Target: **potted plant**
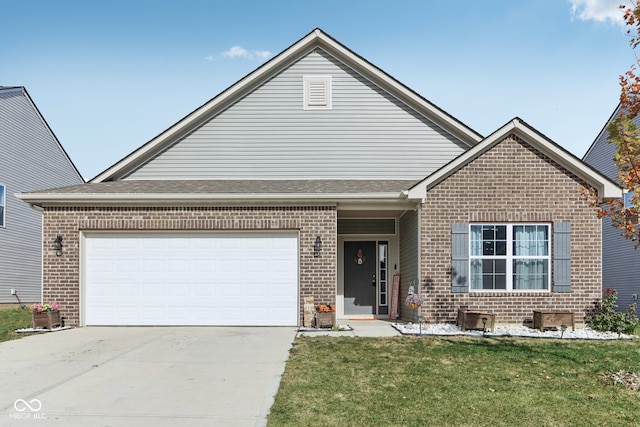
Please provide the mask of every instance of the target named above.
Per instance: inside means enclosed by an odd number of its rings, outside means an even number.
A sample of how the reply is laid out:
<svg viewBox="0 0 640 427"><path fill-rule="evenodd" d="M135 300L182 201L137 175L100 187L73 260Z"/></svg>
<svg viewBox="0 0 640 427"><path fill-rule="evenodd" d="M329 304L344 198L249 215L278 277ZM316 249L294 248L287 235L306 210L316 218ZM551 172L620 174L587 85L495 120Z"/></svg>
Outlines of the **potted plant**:
<svg viewBox="0 0 640 427"><path fill-rule="evenodd" d="M316 307L315 320L315 327L318 328L326 327L331 328L335 325L335 306L332 304L321 304Z"/></svg>
<svg viewBox="0 0 640 427"><path fill-rule="evenodd" d="M414 310L420 307L421 307L424 302L424 298L420 295L418 294L412 293L407 296L407 297L405 301L405 305Z"/></svg>
<svg viewBox="0 0 640 427"><path fill-rule="evenodd" d="M41 304L37 303L30 306L30 310L32 314L32 325L34 329L39 328L53 329L54 326L61 327L62 323L60 313L61 304L54 302L50 302Z"/></svg>
<svg viewBox="0 0 640 427"><path fill-rule="evenodd" d="M405 305L414 311L414 318L418 320L421 325L421 315L418 314L418 311L424 302L424 298L419 294L413 293L409 293L405 301Z"/></svg>

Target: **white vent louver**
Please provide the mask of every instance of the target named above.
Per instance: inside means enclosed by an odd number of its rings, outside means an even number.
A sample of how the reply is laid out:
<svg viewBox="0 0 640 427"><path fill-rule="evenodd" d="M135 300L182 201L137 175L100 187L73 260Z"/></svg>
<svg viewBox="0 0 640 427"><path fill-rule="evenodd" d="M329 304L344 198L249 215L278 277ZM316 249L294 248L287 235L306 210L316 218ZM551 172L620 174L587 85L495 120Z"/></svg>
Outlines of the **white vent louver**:
<svg viewBox="0 0 640 427"><path fill-rule="evenodd" d="M304 82L304 109L331 109L331 76L306 76L303 78Z"/></svg>

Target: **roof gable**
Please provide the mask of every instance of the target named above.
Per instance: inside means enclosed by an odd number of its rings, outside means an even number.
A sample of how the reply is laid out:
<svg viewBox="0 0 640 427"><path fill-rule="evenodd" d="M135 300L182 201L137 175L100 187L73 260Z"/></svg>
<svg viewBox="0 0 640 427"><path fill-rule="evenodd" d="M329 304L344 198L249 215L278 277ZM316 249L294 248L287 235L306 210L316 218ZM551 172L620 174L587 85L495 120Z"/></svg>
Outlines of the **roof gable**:
<svg viewBox="0 0 640 427"><path fill-rule="evenodd" d="M100 182L121 179L140 167L161 152L193 131L255 89L260 86L296 61L318 48L335 58L378 87L396 98L468 146L473 146L481 139L480 135L429 102L381 70L365 60L320 30L316 29L262 66L257 69L153 139L126 157L91 180L91 182Z"/></svg>
<svg viewBox="0 0 640 427"><path fill-rule="evenodd" d="M515 118L509 122L479 143L411 188L408 192L409 199L424 199L427 190L441 182L472 161L476 159L502 141L511 134L518 136L545 155L594 187L603 198L619 198L622 194L621 188L612 181L558 145L518 118Z"/></svg>
<svg viewBox="0 0 640 427"><path fill-rule="evenodd" d="M296 61L205 123L158 154L122 179L129 180L230 179L358 179L405 179L420 180L466 150L468 146L436 124L377 86L320 48L316 48ZM323 95L330 97L331 108L311 109L304 107L304 83L305 79L320 79L332 88Z"/></svg>
<svg viewBox="0 0 640 427"><path fill-rule="evenodd" d="M20 86L10 87L0 86L0 149L11 153L11 159L7 158L8 163L2 165L2 172L6 175L17 177L23 190L31 187L58 185L67 185L84 182L82 176L53 132L28 93L25 87Z"/></svg>

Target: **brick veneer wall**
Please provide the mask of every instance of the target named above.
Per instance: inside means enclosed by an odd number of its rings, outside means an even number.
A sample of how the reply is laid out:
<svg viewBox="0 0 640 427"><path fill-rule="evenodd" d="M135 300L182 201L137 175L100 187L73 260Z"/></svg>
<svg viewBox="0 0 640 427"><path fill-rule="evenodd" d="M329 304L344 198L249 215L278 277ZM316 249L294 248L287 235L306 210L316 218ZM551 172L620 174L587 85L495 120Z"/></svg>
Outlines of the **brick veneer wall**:
<svg viewBox="0 0 640 427"><path fill-rule="evenodd" d="M442 182L427 191L426 201L421 208L421 226L422 230L421 253L422 290L425 297L423 316L427 322L454 322L459 307L496 313L496 323L509 324L523 324L531 321L534 309L572 310L580 324L594 308L594 301L601 297L601 224L595 213L582 199L580 189L584 184L580 179L525 142L512 135L462 168ZM451 293L451 225L457 223L571 222L571 293L540 292L491 292Z"/></svg>
<svg viewBox="0 0 640 427"><path fill-rule="evenodd" d="M43 301L56 301L62 303L62 313L66 325L80 326L80 287L79 266L80 260L79 243L81 231L133 231L142 230L165 231L216 231L251 230L260 231L299 230L300 322L302 318L302 302L304 296L313 296L315 300L335 303L336 287L337 216L335 207L141 207L52 207L44 209L43 262ZM63 237L63 254L56 257L52 243L58 234ZM313 246L317 235L322 237L322 251L320 257L314 257Z"/></svg>

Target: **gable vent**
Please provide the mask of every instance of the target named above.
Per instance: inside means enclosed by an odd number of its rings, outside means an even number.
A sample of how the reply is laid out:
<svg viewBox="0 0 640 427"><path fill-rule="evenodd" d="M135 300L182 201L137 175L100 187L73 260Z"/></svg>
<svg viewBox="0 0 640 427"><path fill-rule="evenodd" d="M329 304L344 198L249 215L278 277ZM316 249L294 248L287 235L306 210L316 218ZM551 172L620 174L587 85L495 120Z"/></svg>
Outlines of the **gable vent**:
<svg viewBox="0 0 640 427"><path fill-rule="evenodd" d="M304 109L331 109L331 76L303 76L304 86Z"/></svg>

